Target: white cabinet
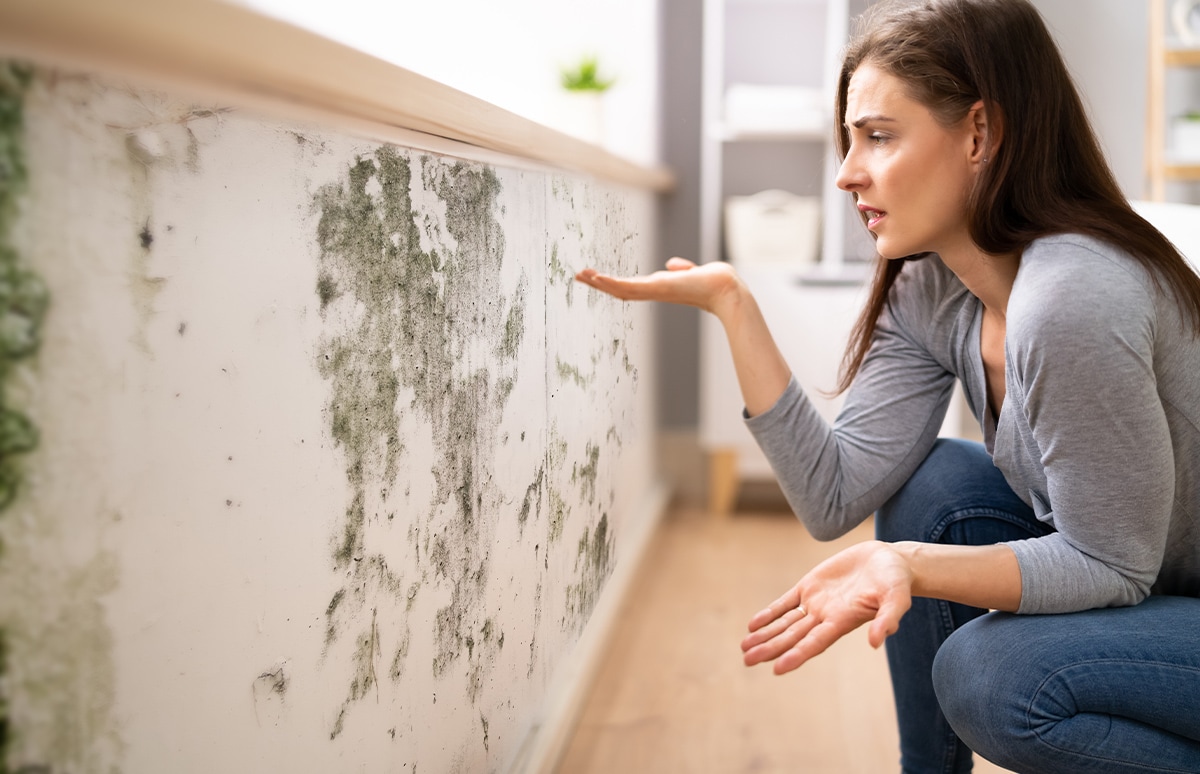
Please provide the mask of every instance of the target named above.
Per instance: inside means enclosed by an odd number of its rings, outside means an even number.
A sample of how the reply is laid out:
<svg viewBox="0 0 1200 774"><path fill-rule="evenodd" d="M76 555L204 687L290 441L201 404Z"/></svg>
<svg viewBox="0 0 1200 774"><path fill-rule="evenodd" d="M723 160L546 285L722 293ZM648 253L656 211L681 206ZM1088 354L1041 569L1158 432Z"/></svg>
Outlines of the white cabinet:
<svg viewBox="0 0 1200 774"><path fill-rule="evenodd" d="M843 396L827 397L836 384L838 366L852 325L863 300L865 286L843 285L818 286L797 283L794 273L776 268L745 268L740 273L753 292L793 374L823 416L832 422L841 406ZM716 513L726 513L734 502L740 482L746 479L767 479L773 475L768 464L742 420L740 389L721 325L715 318L706 315L701 322L701 387L700 392L701 442L709 458L709 508Z"/></svg>

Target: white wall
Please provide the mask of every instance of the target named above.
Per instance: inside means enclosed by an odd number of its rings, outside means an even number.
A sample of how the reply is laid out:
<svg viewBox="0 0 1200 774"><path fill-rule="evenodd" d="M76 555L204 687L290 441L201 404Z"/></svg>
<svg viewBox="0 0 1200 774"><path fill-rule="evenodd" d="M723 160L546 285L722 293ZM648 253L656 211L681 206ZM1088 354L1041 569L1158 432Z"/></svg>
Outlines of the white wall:
<svg viewBox="0 0 1200 774"><path fill-rule="evenodd" d="M397 0L391 3L374 0L239 0L244 5L285 20L427 76L539 122L558 127L564 127L562 91L559 85L559 69L590 53L599 56L603 71L618 79L605 98L605 148L641 163L657 162L658 80L658 0Z"/></svg>
<svg viewBox="0 0 1200 774"><path fill-rule="evenodd" d="M1144 147L1147 96L1148 4L1145 0L1088 0L1085 4L1075 0L1033 0L1056 40L1081 93L1119 184L1130 199L1143 197L1145 184Z"/></svg>
<svg viewBox="0 0 1200 774"><path fill-rule="evenodd" d="M25 411L41 435L37 449L21 457L22 493L0 516L0 633L8 649L3 682L8 741L3 770L91 773L505 771L547 716L547 703L578 665L577 647L645 532L655 481L649 310L597 295L571 278L584 264L626 274L645 269L654 244L653 195L572 175L446 157L324 127L276 121L88 75L40 70L24 96L25 132L7 129L3 140L29 174L18 220L0 238L50 290L39 353L5 382L6 407Z"/></svg>

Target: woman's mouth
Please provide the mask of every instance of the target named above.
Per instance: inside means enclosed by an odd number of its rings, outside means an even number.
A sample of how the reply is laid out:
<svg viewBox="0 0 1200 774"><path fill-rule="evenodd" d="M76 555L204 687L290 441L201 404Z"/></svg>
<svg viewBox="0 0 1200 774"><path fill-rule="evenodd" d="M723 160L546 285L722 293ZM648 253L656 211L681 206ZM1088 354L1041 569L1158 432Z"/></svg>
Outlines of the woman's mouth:
<svg viewBox="0 0 1200 774"><path fill-rule="evenodd" d="M873 228L886 216L886 212L867 206L861 204L857 207L863 214L868 222L866 224L869 229Z"/></svg>

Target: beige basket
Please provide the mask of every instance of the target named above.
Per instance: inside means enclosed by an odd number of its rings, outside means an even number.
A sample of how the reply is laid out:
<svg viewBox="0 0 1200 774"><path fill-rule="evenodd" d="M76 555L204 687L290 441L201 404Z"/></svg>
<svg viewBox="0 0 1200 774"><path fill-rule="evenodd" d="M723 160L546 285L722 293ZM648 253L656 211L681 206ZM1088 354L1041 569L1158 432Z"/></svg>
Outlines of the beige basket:
<svg viewBox="0 0 1200 774"><path fill-rule="evenodd" d="M731 262L743 265L778 264L803 265L815 263L818 257L820 236L821 202L820 197L802 197L782 190L770 189L750 196L728 197L725 207L725 226L726 248Z"/></svg>

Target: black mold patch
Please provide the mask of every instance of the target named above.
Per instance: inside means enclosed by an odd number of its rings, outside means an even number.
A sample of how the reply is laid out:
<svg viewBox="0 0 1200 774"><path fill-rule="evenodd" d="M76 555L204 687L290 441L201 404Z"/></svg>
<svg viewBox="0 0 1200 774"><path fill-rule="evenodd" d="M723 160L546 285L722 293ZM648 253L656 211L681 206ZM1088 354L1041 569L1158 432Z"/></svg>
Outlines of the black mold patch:
<svg viewBox="0 0 1200 774"><path fill-rule="evenodd" d="M496 217L500 182L490 167L425 157L415 160L392 147L383 147L350 165L343 180L323 187L315 196L321 257L316 292L326 324L342 331L326 336L316 365L332 385L327 415L332 437L345 456L351 498L332 542L332 566L346 578L344 589L356 604L330 604L340 615L330 618L326 642L333 645L370 608L381 624L359 634L346 704L332 734L340 734L346 709L379 685L374 665L381 648L392 655L389 673L398 680L408 651L407 617L422 581L450 589L450 600L435 615L433 674L442 679L461 657L468 661L468 697L474 701L495 653L477 645L482 596L488 579L488 550L501 500L493 475L500 420L516 380L515 362L525 335L527 284L523 279L509 298L502 293L500 276L505 240ZM387 543L371 537L377 513L395 513L391 499L404 449L399 429L402 411L430 425L434 449L433 459L412 460L412 464L429 464L435 487L428 511L407 536L427 577L406 587L383 580L374 561ZM426 212L412 200L414 189L436 198L438 207ZM404 621L397 640L379 643L396 625L382 626L385 614Z"/></svg>
<svg viewBox="0 0 1200 774"><path fill-rule="evenodd" d="M605 582L612 573L614 558L614 538L609 532L606 512L601 517L591 534L585 529L578 545L575 568L577 580L568 587L566 594L567 619L577 630L582 628L590 616L601 593Z"/></svg>
<svg viewBox="0 0 1200 774"><path fill-rule="evenodd" d="M578 483L582 497L590 504L594 504L596 492L596 481L599 465L600 447L589 441L586 446L587 461L582 465L576 463L573 469L571 478L572 482Z"/></svg>
<svg viewBox="0 0 1200 774"><path fill-rule="evenodd" d="M518 523L522 533L532 510L536 508L537 517L541 516L542 499L541 495L543 489L545 474L545 465L538 468L536 479L527 487L518 517Z"/></svg>
<svg viewBox="0 0 1200 774"><path fill-rule="evenodd" d="M549 506L548 545L553 545L561 538L565 522L570 512L570 508L556 488L549 488Z"/></svg>
<svg viewBox="0 0 1200 774"><path fill-rule="evenodd" d="M254 680L251 690L254 703L254 712L257 724L262 725L265 716L269 722L273 720L277 721L283 707L290 682L283 666L277 666L276 668L263 672Z"/></svg>

